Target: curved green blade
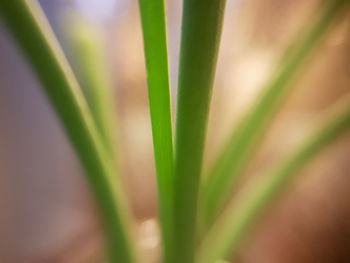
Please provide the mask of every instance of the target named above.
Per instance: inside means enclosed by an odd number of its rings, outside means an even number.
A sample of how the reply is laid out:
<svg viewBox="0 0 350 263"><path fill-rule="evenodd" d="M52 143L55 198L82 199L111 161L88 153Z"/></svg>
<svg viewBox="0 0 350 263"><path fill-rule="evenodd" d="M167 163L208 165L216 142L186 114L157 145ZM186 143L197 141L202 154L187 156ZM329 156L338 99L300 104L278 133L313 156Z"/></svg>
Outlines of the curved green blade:
<svg viewBox="0 0 350 263"><path fill-rule="evenodd" d="M33 0L1 0L0 5L0 13L2 18L19 46L25 54L32 68L40 80L47 95L63 125L72 144L84 168L92 190L102 215L102 220L108 242L110 262L117 262L134 263L135 261L129 237L127 223L129 219L127 208L120 185L112 183L115 172L114 165L102 142L92 118L90 111L67 61L37 1Z"/></svg>
<svg viewBox="0 0 350 263"><path fill-rule="evenodd" d="M221 152L207 178L203 183L201 198L201 214L203 221L201 226L205 231L213 222L215 218L232 191L235 189L242 173L252 157L256 148L261 140L273 118L278 111L279 107L286 98L292 87L291 84L311 56L320 42L329 30L330 26L350 1L344 0L331 0L324 4L315 18L306 28L302 35L295 40L290 47L263 90L256 102L233 131L229 137L222 152Z"/></svg>
<svg viewBox="0 0 350 263"><path fill-rule="evenodd" d="M331 116L321 124L319 128L307 138L302 144L286 157L284 161L279 163L266 174L260 177L261 179L249 188L246 195L235 209L228 209L214 225L204 240L199 252L198 257L200 263L214 263L217 259L231 258L237 253L241 243L244 238L258 221L262 214L267 213L269 206L276 201L281 194L285 193L285 189L298 174L307 163L327 146L333 142L342 135L350 131L350 100L348 99L338 105Z"/></svg>

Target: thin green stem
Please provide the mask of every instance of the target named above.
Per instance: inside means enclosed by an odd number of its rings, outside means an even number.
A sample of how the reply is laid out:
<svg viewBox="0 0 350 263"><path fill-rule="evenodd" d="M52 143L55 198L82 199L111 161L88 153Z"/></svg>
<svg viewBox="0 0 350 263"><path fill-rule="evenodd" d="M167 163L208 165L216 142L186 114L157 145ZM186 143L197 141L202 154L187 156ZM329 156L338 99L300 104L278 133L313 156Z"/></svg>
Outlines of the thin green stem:
<svg viewBox="0 0 350 263"><path fill-rule="evenodd" d="M262 214L267 212L272 203L278 200L278 196L285 193L285 189L311 159L339 137L350 130L350 101L348 98L344 103L342 102L328 119L295 150L266 174L262 176L260 180L253 185L242 200L235 209L228 209L214 225L205 239L199 252L199 263L213 263L217 260L235 256L239 248L242 241L247 235L252 228L258 221Z"/></svg>
<svg viewBox="0 0 350 263"><path fill-rule="evenodd" d="M222 151L213 166L207 179L203 184L203 191L201 195L201 215L204 221L202 227L206 230L213 222L216 216L231 193L237 185L239 179L248 163L251 159L268 127L280 106L287 96L292 86L290 85L295 78L315 51L317 46L329 30L330 26L336 19L348 2L347 0L331 0L322 7L315 18L305 29L304 33L294 41L286 54L283 58L258 98L256 102L231 134Z"/></svg>
<svg viewBox="0 0 350 263"><path fill-rule="evenodd" d="M71 41L77 63L78 72L81 77L88 104L101 137L106 148L113 158L115 157L116 139L113 133L115 130L115 122L116 116L113 101L114 96L111 83L110 75L108 74L107 59L105 52L106 48L106 39L105 32L97 23L93 23L76 14L73 14L65 20L69 22L65 26L66 31L71 38Z"/></svg>
<svg viewBox="0 0 350 263"><path fill-rule="evenodd" d="M105 232L109 247L110 262L117 262L134 263L134 257L127 230L128 213L120 184L113 186L111 181L115 174L113 163L106 151L100 138L88 107L77 82L52 31L38 2L33 0L1 0L0 5L0 13L2 18L19 46L23 51L42 84L47 95L61 121L74 148L86 172L87 177L101 213Z"/></svg>
<svg viewBox="0 0 350 263"><path fill-rule="evenodd" d="M172 133L171 104L168 67L167 39L166 32L166 24L164 0L156 0L152 1L144 0L139 0L144 40L144 45L147 73L147 77L149 98L155 159L157 175L159 203L159 212L162 232L163 244L163 262L170 262L172 258L173 222L173 176L174 166Z"/></svg>
<svg viewBox="0 0 350 263"><path fill-rule="evenodd" d="M174 262L189 263L194 262L194 255L196 239L196 228L198 193L199 184L202 168L202 162L212 88L214 80L225 6L225 0L183 0L182 33L180 59L177 113L175 152L175 174L174 191L175 227Z"/></svg>

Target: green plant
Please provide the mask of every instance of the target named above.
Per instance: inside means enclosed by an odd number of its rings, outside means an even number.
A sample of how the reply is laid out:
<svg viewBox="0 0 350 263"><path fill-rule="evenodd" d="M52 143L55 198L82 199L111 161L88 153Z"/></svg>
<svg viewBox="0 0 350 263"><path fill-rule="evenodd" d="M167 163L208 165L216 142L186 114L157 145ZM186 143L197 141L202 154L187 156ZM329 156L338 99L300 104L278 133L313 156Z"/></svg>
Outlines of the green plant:
<svg viewBox="0 0 350 263"><path fill-rule="evenodd" d="M288 49L263 89L260 95L241 121L232 131L222 151L219 155L212 168L207 179L203 184L202 203L202 214L204 223L208 228L224 202L229 197L229 193L233 191L240 178L253 155L255 149L259 143L259 139L263 136L269 125L272 119L278 111L279 107L287 97L293 86L291 85L302 69L306 66L309 59L316 50L319 42L323 39L330 26L341 10L346 1L329 1L319 12L314 19L309 22Z"/></svg>
<svg viewBox="0 0 350 263"><path fill-rule="evenodd" d="M173 179L174 171L172 130L171 111L171 104L169 80L167 48L166 29L165 10L164 1L160 0L150 1L139 0L144 37L144 43L147 73L150 109L152 125L152 129L156 167L158 187L159 203L159 211L162 230L164 262L171 262L173 253L173 232L174 228L173 205Z"/></svg>
<svg viewBox="0 0 350 263"><path fill-rule="evenodd" d="M336 107L333 114L305 142L267 173L260 182L252 186L246 197L246 201L232 208L223 205L259 145L259 138L263 135L280 105L286 98L292 82L298 75L334 22L348 6L349 0L326 1L315 18L294 41L255 103L232 133L207 180L200 184L204 147L212 87L214 80L226 0L184 0L179 78L175 147L173 143L166 31L165 7L164 0L139 0L144 42L153 137L158 186L159 210L163 243L163 262L186 263L196 262L211 263L235 253L251 227L284 190L289 183L312 157L350 128L350 103L349 98ZM107 242L110 262L136 263L138 259L131 239L130 226L131 217L118 175L115 162L114 140L110 130L113 126L112 111L109 103L104 103L108 98L106 77L95 76L96 70L105 71L99 52L99 44L92 41L96 38L89 38L94 31L77 28L78 34L75 43L80 51L78 57L84 61L84 85L88 86L87 102L37 2L30 0L1 0L0 5L0 14L40 80L47 95L58 115L83 166L101 213ZM224 208L223 214L218 217L218 208Z"/></svg>

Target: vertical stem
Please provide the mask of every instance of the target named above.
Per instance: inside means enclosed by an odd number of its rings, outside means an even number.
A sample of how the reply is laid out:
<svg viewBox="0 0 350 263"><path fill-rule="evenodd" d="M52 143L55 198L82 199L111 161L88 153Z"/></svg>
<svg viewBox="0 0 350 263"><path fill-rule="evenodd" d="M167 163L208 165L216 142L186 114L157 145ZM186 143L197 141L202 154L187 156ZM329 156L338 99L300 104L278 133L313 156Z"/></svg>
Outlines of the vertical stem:
<svg viewBox="0 0 350 263"><path fill-rule="evenodd" d="M139 0L144 40L144 46L147 72L147 76L149 99L152 127L155 160L156 166L158 187L159 205L159 212L162 232L163 246L163 262L170 262L172 258L173 243L172 245L173 235L173 173L174 169L172 133L171 106L168 66L167 44L165 11L164 0Z"/></svg>
<svg viewBox="0 0 350 263"><path fill-rule="evenodd" d="M198 189L201 172L204 147L212 88L215 74L219 46L221 35L225 4L225 0L184 0L183 5L182 32L180 59L177 113L175 152L175 187L174 191L175 227L174 262L189 263L194 261L194 256L197 213Z"/></svg>

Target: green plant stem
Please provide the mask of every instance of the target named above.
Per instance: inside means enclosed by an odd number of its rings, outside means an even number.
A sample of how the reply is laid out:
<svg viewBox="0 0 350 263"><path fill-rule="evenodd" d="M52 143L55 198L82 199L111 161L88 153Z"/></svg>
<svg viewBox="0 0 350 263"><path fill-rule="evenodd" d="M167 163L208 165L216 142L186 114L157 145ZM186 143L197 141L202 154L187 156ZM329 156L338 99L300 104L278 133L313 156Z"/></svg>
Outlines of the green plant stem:
<svg viewBox="0 0 350 263"><path fill-rule="evenodd" d="M256 102L231 134L222 151L213 166L207 179L203 184L201 199L201 215L204 221L201 226L204 230L210 227L224 203L237 185L238 180L243 173L244 169L251 159L268 127L279 108L291 89L291 83L295 78L311 56L320 42L329 30L330 26L338 16L348 2L347 0L332 0L324 4L315 18L291 46L272 76L266 85Z"/></svg>
<svg viewBox="0 0 350 263"><path fill-rule="evenodd" d="M266 174L261 177L260 180L253 185L242 200L235 209L227 210L212 228L204 241L199 253L199 263L212 263L219 259L223 259L229 256L235 256L242 240L258 221L257 219L263 214L267 212L269 207L274 201L278 200L278 196L286 192L285 189L310 160L328 145L350 130L350 100L348 99L342 102L333 113L330 118L326 121L313 133L298 148L285 158L285 160L278 164Z"/></svg>
<svg viewBox="0 0 350 263"><path fill-rule="evenodd" d="M148 88L149 99L152 127L154 150L158 185L159 207L159 212L162 232L163 246L163 262L170 262L172 258L171 252L173 247L172 243L173 237L173 179L174 167L171 110L171 100L169 82L167 44L165 11L164 0L139 0L140 9L144 40L144 47L146 63Z"/></svg>
<svg viewBox="0 0 350 263"><path fill-rule="evenodd" d="M113 163L104 148L83 95L66 59L37 1L31 0L1 0L0 5L0 15L27 58L42 84L50 101L59 117L78 156L85 170L88 179L102 216L102 220L109 248L110 262L135 263L134 257L126 226L128 218L128 212L122 194L120 185L113 186L110 182L115 173Z"/></svg>
<svg viewBox="0 0 350 263"><path fill-rule="evenodd" d="M183 0L182 33L180 59L177 113L175 152L175 174L174 191L175 227L174 262L188 263L193 262L194 258L197 211L198 189L201 172L204 147L212 88L214 79L219 46L221 35L225 4L225 0Z"/></svg>
<svg viewBox="0 0 350 263"><path fill-rule="evenodd" d="M98 130L107 150L115 160L116 146L116 138L113 133L115 130L115 122L116 116L113 101L114 95L112 91L111 79L108 73L107 60L105 52L106 48L106 38L104 30L96 23L93 23L76 14L68 17L69 24L64 25L66 30L70 36L75 57L84 88L88 104L92 114Z"/></svg>

